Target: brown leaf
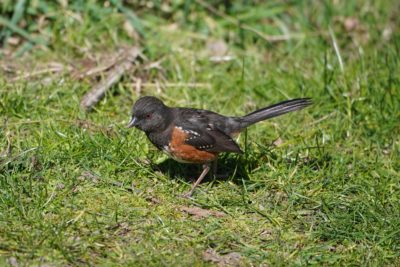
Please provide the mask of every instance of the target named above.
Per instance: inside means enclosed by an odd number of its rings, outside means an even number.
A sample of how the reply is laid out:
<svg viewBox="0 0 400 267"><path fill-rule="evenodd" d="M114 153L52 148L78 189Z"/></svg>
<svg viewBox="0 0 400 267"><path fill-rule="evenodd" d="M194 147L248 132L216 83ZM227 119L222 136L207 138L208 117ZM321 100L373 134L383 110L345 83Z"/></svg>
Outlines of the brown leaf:
<svg viewBox="0 0 400 267"><path fill-rule="evenodd" d="M13 46L16 46L20 44L21 42L21 38L12 36L7 39L7 43Z"/></svg>
<svg viewBox="0 0 400 267"><path fill-rule="evenodd" d="M357 17L349 17L345 18L339 18L339 21L341 21L343 25L344 30L347 32L356 43L366 43L369 39L369 33L368 29L365 24L364 26L362 23Z"/></svg>
<svg viewBox="0 0 400 267"><path fill-rule="evenodd" d="M62 183L58 183L57 185L56 183L56 188L60 190L64 189L65 187L66 186Z"/></svg>
<svg viewBox="0 0 400 267"><path fill-rule="evenodd" d="M239 253L235 252L231 252L227 254L223 255L218 254L214 249L208 248L202 255L204 260L207 261L211 262L221 267L224 266L240 266L241 264L241 256Z"/></svg>
<svg viewBox="0 0 400 267"><path fill-rule="evenodd" d="M344 28L345 26L346 31L350 32L356 30L360 27L360 23L358 19L353 17L348 17L350 18L346 18L343 23L344 23Z"/></svg>
<svg viewBox="0 0 400 267"><path fill-rule="evenodd" d="M97 183L100 179L100 177L96 175L89 171L84 171L78 178L78 180L82 181L89 180L93 182L93 183Z"/></svg>
<svg viewBox="0 0 400 267"><path fill-rule="evenodd" d="M208 42L207 46L208 52L211 57L221 57L226 55L228 51L228 47L226 43L222 40L214 40L216 41L212 41Z"/></svg>
<svg viewBox="0 0 400 267"><path fill-rule="evenodd" d="M150 203L157 205L155 204L159 204L161 203L161 199L160 201L159 199L155 197L149 196L150 197L146 197L146 200L150 202L152 202Z"/></svg>
<svg viewBox="0 0 400 267"><path fill-rule="evenodd" d="M233 60L233 56L228 54L228 47L226 43L222 40L212 40L214 41L209 41L207 45L207 51L209 56L209 60L213 62L219 63L226 62Z"/></svg>
<svg viewBox="0 0 400 267"><path fill-rule="evenodd" d="M116 231L113 233L116 235L122 236L126 236L131 230L131 228L129 224L130 223L125 222L122 222L108 227L107 226L108 230L112 230Z"/></svg>
<svg viewBox="0 0 400 267"><path fill-rule="evenodd" d="M13 267L18 267L19 265L17 259L15 257L11 257L7 259L8 264Z"/></svg>
<svg viewBox="0 0 400 267"><path fill-rule="evenodd" d="M382 36L385 41L386 41L390 40L393 34L393 28L395 28L390 25L389 25L385 27L382 33Z"/></svg>
<svg viewBox="0 0 400 267"><path fill-rule="evenodd" d="M197 207L190 207L182 206L181 205L180 210L187 213L197 219L199 219L208 217L212 216L217 217L222 217L226 215L224 212L210 210L204 209Z"/></svg>
<svg viewBox="0 0 400 267"><path fill-rule="evenodd" d="M281 146L283 143L283 141L280 137L274 141L273 144L274 145L277 147Z"/></svg>

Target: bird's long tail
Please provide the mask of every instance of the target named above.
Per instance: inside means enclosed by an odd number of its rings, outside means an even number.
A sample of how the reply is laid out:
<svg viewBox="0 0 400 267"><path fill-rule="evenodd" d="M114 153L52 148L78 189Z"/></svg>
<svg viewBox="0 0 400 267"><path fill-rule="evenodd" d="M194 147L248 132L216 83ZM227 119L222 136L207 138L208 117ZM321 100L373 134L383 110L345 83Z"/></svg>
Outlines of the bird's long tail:
<svg viewBox="0 0 400 267"><path fill-rule="evenodd" d="M278 116L294 111L302 109L312 104L311 98L300 98L298 99L294 99L281 102L255 111L242 117L241 120L241 128L245 128L249 126L258 122L272 118Z"/></svg>

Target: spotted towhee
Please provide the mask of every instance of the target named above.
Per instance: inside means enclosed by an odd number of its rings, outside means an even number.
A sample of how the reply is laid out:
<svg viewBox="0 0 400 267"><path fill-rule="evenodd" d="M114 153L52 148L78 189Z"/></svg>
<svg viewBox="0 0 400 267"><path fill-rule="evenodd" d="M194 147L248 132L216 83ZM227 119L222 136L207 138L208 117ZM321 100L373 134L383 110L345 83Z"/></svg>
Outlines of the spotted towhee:
<svg viewBox="0 0 400 267"><path fill-rule="evenodd" d="M196 187L210 170L210 164L217 159L219 153L226 152L243 153L239 146L233 139L236 136L247 127L258 122L304 108L311 104L310 98L304 98L289 100L267 107L260 109L242 117L227 117L211 111L191 108L182 108L168 107L160 100L155 97L149 96L144 96L137 100L133 107L131 120L127 127L136 127L145 132L150 141L159 149L163 151L178 162L203 164L203 171L186 196L190 197Z"/></svg>

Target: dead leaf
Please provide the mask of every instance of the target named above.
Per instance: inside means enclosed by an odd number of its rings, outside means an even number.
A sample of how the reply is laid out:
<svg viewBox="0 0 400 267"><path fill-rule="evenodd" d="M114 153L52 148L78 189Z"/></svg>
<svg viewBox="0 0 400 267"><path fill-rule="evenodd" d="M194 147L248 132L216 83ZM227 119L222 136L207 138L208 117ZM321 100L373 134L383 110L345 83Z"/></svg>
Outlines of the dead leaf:
<svg viewBox="0 0 400 267"><path fill-rule="evenodd" d="M277 147L281 146L283 143L283 141L280 137L274 141L273 144L274 145Z"/></svg>
<svg viewBox="0 0 400 267"><path fill-rule="evenodd" d="M207 52L209 56L209 60L216 63L227 62L233 60L233 56L228 54L228 47L224 40L212 40L207 43Z"/></svg>
<svg viewBox="0 0 400 267"><path fill-rule="evenodd" d="M20 44L21 42L21 38L12 36L7 39L7 43L13 46L16 46Z"/></svg>
<svg viewBox="0 0 400 267"><path fill-rule="evenodd" d="M217 57L217 56L221 57L226 55L228 51L228 47L224 40L216 40L208 42L207 47L208 52L211 57Z"/></svg>
<svg viewBox="0 0 400 267"><path fill-rule="evenodd" d="M393 27L390 25L389 25L385 27L382 33L382 36L385 41L386 41L390 40L393 34Z"/></svg>
<svg viewBox="0 0 400 267"><path fill-rule="evenodd" d="M205 218L208 217L212 216L217 217L224 217L226 214L223 212L210 210L199 208L201 207L190 207L182 206L181 205L180 210L187 213L197 219Z"/></svg>
<svg viewBox="0 0 400 267"><path fill-rule="evenodd" d="M11 257L7 259L8 264L13 267L18 267L19 265L17 259L15 257Z"/></svg>
<svg viewBox="0 0 400 267"><path fill-rule="evenodd" d="M356 43L360 43L362 44L368 42L369 38L369 32L367 27L361 23L359 19L356 17L349 17L345 18L341 17L337 19L342 23L344 29L348 34Z"/></svg>
<svg viewBox="0 0 400 267"><path fill-rule="evenodd" d="M78 177L78 180L82 181L86 180L90 180L95 183L97 183L99 181L100 177L94 174L89 171L85 171L81 174L82 175Z"/></svg>
<svg viewBox="0 0 400 267"><path fill-rule="evenodd" d="M267 230L263 230L259 235L259 237L263 240L267 240L272 238L273 232L271 229L265 229Z"/></svg>
<svg viewBox="0 0 400 267"><path fill-rule="evenodd" d="M223 255L218 254L214 249L208 248L202 255L204 260L207 261L214 263L221 267L224 266L240 266L241 264L241 256L239 253L235 252L231 252L227 254Z"/></svg>
<svg viewBox="0 0 400 267"><path fill-rule="evenodd" d="M107 226L108 230L112 230L116 231L113 233L116 235L122 236L126 236L131 230L131 228L129 224L130 223L125 222L122 222L108 227Z"/></svg>
<svg viewBox="0 0 400 267"><path fill-rule="evenodd" d="M146 200L150 202L151 202L151 203L156 205L162 203L160 202L162 201L157 198L150 196L145 198L147 199Z"/></svg>
<svg viewBox="0 0 400 267"><path fill-rule="evenodd" d="M61 190L65 188L65 185L62 183L58 183L56 186L57 189Z"/></svg>
<svg viewBox="0 0 400 267"><path fill-rule="evenodd" d="M358 19L353 17L349 17L344 20L344 26L346 30L346 31L350 32L358 29L360 25L359 21Z"/></svg>

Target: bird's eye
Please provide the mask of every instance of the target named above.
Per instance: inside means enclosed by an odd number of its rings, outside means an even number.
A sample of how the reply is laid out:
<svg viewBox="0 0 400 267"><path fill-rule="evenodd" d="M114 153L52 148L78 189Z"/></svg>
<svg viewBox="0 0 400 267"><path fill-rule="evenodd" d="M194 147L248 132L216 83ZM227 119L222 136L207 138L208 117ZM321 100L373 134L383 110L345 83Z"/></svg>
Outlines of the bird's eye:
<svg viewBox="0 0 400 267"><path fill-rule="evenodd" d="M152 116L152 114L148 113L150 114L146 114L146 119L150 119Z"/></svg>

